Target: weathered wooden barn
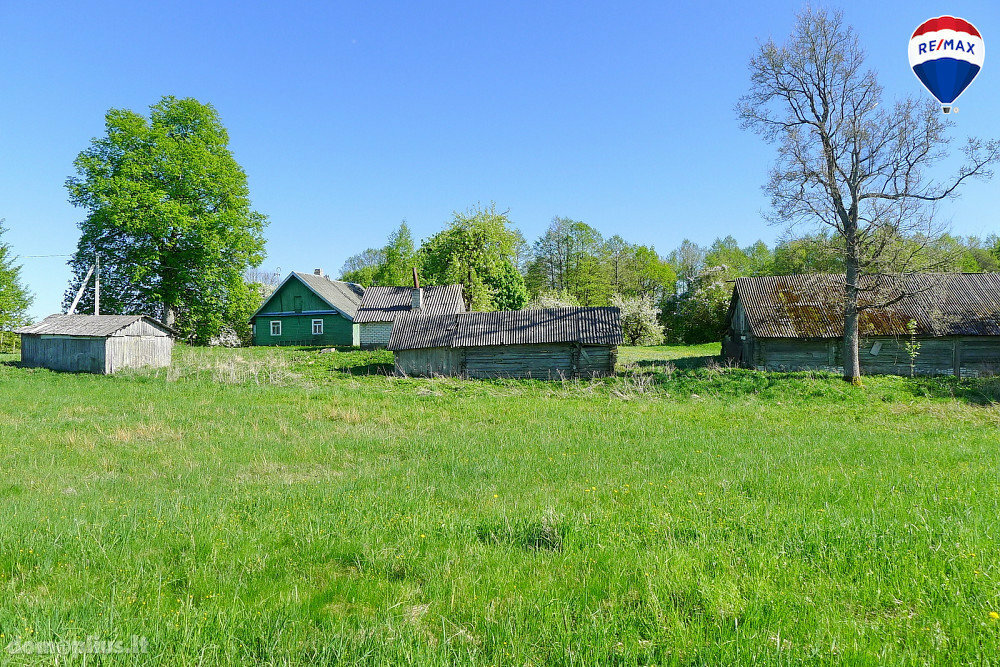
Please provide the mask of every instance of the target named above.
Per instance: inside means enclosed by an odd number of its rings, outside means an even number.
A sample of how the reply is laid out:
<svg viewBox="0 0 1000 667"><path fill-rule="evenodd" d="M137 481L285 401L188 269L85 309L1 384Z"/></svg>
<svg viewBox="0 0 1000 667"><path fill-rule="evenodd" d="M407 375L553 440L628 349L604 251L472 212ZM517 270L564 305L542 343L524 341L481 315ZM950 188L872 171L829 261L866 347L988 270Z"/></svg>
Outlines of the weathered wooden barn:
<svg viewBox="0 0 1000 667"><path fill-rule="evenodd" d="M900 277L864 277L861 302L870 307L859 315L861 369L866 374L910 374L912 361L914 373L925 375L977 375L1000 371L1000 274L923 274ZM744 366L770 370L825 369L842 372L844 275L817 274L813 275L738 278L735 282L723 343L723 356ZM906 346L912 342L920 345L913 358Z"/></svg>
<svg viewBox="0 0 1000 667"><path fill-rule="evenodd" d="M478 378L498 377L552 379L601 376L614 374L618 346L622 344L619 308L551 308L552 309L493 312L477 312L432 315L417 313L400 314L394 322L388 348L394 352L396 372L405 375L430 376L439 375Z"/></svg>
<svg viewBox="0 0 1000 667"><path fill-rule="evenodd" d="M393 324L397 317L403 313L420 312L429 315L448 315L465 312L464 292L462 285L446 285L422 287L374 286L367 288L361 300L355 320L360 326L360 346L367 348L386 347L389 342Z"/></svg>
<svg viewBox="0 0 1000 667"><path fill-rule="evenodd" d="M364 290L357 284L331 280L323 275L321 270L316 269L313 274L294 272L287 277L264 302L251 318L254 345L359 345L359 332L355 318Z"/></svg>
<svg viewBox="0 0 1000 667"><path fill-rule="evenodd" d="M159 367L170 365L175 331L148 316L130 315L70 315L56 314L48 317L36 324L16 330L21 336L21 360L23 365L63 371L109 374L125 368L134 368L146 366Z"/></svg>

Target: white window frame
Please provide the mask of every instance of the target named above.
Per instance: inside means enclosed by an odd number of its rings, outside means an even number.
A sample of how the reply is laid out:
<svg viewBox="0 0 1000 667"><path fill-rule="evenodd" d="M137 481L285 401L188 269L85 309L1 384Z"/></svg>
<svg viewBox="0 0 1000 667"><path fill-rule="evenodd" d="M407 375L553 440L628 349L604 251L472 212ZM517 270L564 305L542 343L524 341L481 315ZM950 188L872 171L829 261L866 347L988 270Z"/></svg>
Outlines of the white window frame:
<svg viewBox="0 0 1000 667"><path fill-rule="evenodd" d="M323 335L324 331L324 319L312 319L312 335Z"/></svg>
<svg viewBox="0 0 1000 667"><path fill-rule="evenodd" d="M270 332L271 336L282 336L282 324L281 320L271 320L270 323Z"/></svg>

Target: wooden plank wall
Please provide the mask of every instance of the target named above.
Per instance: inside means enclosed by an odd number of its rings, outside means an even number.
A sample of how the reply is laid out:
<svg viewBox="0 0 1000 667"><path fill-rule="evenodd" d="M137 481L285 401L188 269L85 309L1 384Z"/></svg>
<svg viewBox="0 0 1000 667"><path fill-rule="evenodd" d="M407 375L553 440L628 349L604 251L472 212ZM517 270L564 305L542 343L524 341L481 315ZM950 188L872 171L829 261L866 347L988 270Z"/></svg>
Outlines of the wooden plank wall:
<svg viewBox="0 0 1000 667"><path fill-rule="evenodd" d="M1000 372L1000 337L949 337L918 340L920 348L914 362L914 373L918 375L954 375L957 361L962 376L975 376ZM767 370L787 371L820 369L843 372L842 344L840 340L800 340L766 339L754 341L753 346L755 352L754 365ZM905 347L906 339L891 337L864 338L860 344L859 355L863 374L910 375L910 359Z"/></svg>
<svg viewBox="0 0 1000 667"><path fill-rule="evenodd" d="M503 377L514 378L559 379L570 377L590 377L613 374L616 357L616 349L606 346L586 346L582 348L573 344L486 346L470 348L431 348L397 351L395 355L397 372L405 375L422 376L445 375L485 378Z"/></svg>
<svg viewBox="0 0 1000 667"><path fill-rule="evenodd" d="M162 367L169 366L171 361L173 342L172 338L163 336L115 336L107 338L104 373L112 373L125 368L137 368L146 366L155 367Z"/></svg>
<svg viewBox="0 0 1000 667"><path fill-rule="evenodd" d="M40 336L36 335L22 335L22 364L26 366L47 368L59 371L105 373L105 338Z"/></svg>

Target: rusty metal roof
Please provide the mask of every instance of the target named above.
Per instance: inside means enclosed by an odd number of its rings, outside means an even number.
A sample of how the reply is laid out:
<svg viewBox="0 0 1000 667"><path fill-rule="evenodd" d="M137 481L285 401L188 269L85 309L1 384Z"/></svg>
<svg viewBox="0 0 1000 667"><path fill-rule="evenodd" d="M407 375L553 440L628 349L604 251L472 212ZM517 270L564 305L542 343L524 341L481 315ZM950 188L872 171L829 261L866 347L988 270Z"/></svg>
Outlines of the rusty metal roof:
<svg viewBox="0 0 1000 667"><path fill-rule="evenodd" d="M918 336L1000 336L1000 274L913 274L904 276L863 276L860 303L872 306L858 315L861 336L906 335L909 321L915 322ZM735 279L733 306L739 300L743 305L751 332L757 338L839 338L843 336L844 275L811 274L807 275L747 277Z"/></svg>
<svg viewBox="0 0 1000 667"><path fill-rule="evenodd" d="M412 287L386 286L373 286L366 289L354 319L355 323L392 322L402 313L409 313L412 308ZM427 315L450 314L465 312L463 285L423 286L423 305L422 312Z"/></svg>
<svg viewBox="0 0 1000 667"><path fill-rule="evenodd" d="M39 323L15 330L15 333L34 335L56 335L98 337L110 336L140 320L146 320L157 328L169 334L176 334L173 330L151 317L140 315L83 315L55 314L47 317Z"/></svg>
<svg viewBox="0 0 1000 667"><path fill-rule="evenodd" d="M585 345L622 345L622 339L619 309L613 307L579 308L568 307L533 310L461 313L448 315L431 315L420 313L405 313L396 318L390 338L388 350L402 350L435 347L467 347L559 343L579 343Z"/></svg>

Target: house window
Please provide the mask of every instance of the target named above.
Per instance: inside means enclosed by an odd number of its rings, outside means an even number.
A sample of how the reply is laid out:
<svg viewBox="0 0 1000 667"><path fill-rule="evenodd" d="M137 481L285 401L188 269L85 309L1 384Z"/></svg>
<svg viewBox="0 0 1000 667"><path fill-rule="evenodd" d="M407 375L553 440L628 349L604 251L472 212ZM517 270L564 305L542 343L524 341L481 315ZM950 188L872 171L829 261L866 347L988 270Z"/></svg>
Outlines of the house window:
<svg viewBox="0 0 1000 667"><path fill-rule="evenodd" d="M281 336L282 332L282 325L281 321L271 321L270 324L271 336Z"/></svg>
<svg viewBox="0 0 1000 667"><path fill-rule="evenodd" d="M301 313L303 308L302 305L302 296L293 296L293 308L295 313Z"/></svg>
<svg viewBox="0 0 1000 667"><path fill-rule="evenodd" d="M324 321L321 319L312 319L312 335L322 335L324 332Z"/></svg>
<svg viewBox="0 0 1000 667"><path fill-rule="evenodd" d="M253 323L251 325L251 330L252 336L256 337L256 325L257 324Z"/></svg>

